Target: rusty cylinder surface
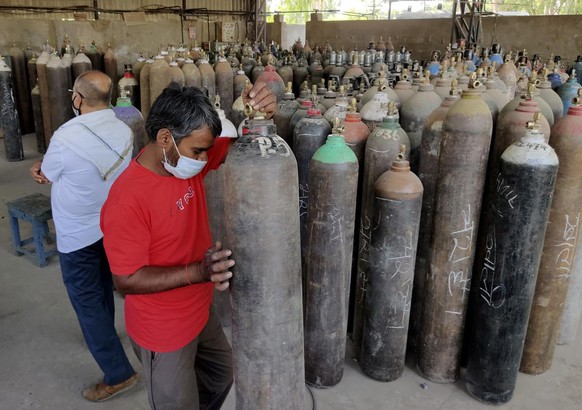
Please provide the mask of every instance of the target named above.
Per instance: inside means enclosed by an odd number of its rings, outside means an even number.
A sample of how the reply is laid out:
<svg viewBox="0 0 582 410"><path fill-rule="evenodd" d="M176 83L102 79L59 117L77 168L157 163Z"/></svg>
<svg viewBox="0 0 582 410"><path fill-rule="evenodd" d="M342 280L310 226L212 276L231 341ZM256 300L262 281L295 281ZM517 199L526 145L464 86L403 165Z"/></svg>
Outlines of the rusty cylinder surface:
<svg viewBox="0 0 582 410"><path fill-rule="evenodd" d="M234 100L233 91L233 80L234 82L233 72L228 61L224 58L219 58L218 62L215 67L216 92L220 96L223 109L227 117L231 115L230 114Z"/></svg>
<svg viewBox="0 0 582 410"><path fill-rule="evenodd" d="M51 56L45 51L43 51L37 60L37 68L38 80L41 102L41 107L44 131L45 141L47 148L52 135L51 120L51 106L49 100L48 82L47 77L46 66Z"/></svg>
<svg viewBox="0 0 582 410"><path fill-rule="evenodd" d="M273 409L303 410L305 405L305 383L302 305L297 163L288 145L277 134L272 121L252 119L246 123L244 134L232 147L225 163L226 194L225 209L226 240L236 261L230 288L232 315L232 332L233 358L236 395L236 408L240 410Z"/></svg>
<svg viewBox="0 0 582 410"><path fill-rule="evenodd" d="M342 377L345 359L347 320L354 233L354 223L358 170L357 159L351 150L346 146L342 136L330 135L325 145L315 153L310 163L309 185L310 189L310 199L307 218L308 222L305 298L305 360L306 382L316 387L330 387L339 383Z"/></svg>
<svg viewBox="0 0 582 410"><path fill-rule="evenodd" d="M558 120L552 129L550 140L550 144L558 156L560 162L554 195L550 212L536 287L521 364L520 371L530 374L542 374L550 368L559 334L559 328L572 272L572 265L579 239L580 212L582 205L582 181L580 177L582 160L582 106L574 105L569 108L567 115Z"/></svg>
<svg viewBox="0 0 582 410"><path fill-rule="evenodd" d="M421 219L416 257L413 296L411 305L410 332L409 344L417 350L422 320L422 307L425 290L424 285L428 271L428 260L430 252L430 239L434 209L434 202L436 191L443 122L450 107L459 99L459 95L449 95L443 100L442 104L427 117L423 130L419 158L419 177L424 189L422 204Z"/></svg>
<svg viewBox="0 0 582 410"><path fill-rule="evenodd" d="M85 53L79 52L73 59L71 66L73 77L73 81L81 74L86 71L92 70L92 65L91 61Z"/></svg>
<svg viewBox="0 0 582 410"><path fill-rule="evenodd" d="M490 181L489 191L494 192L487 209L482 210L490 217L484 219L487 223L481 223L480 234L486 238L477 250L475 262L475 283L478 287L477 296L470 299L473 326L467 328L468 359L466 385L470 394L479 400L491 404L507 403L511 398L515 387L543 244L546 224L558 167L558 159L552 148L545 142L544 135L540 130L528 130L521 140L513 144L501 155L496 179Z"/></svg>
<svg viewBox="0 0 582 410"><path fill-rule="evenodd" d="M451 106L443 123L443 129L431 240L431 249L425 288L419 349L418 368L423 377L435 382L454 382L458 376L464 329L464 323L470 287L482 196L492 132L492 119L490 111L477 90L470 89L463 92L462 98Z"/></svg>
<svg viewBox="0 0 582 410"><path fill-rule="evenodd" d="M69 120L74 116L71 106L71 96L68 90L69 75L67 69L62 61L57 55L53 55L46 66L46 73L48 85L48 97L51 108L51 132L54 133L58 128Z"/></svg>
<svg viewBox="0 0 582 410"><path fill-rule="evenodd" d="M27 66L23 50L17 47L12 47L9 51L10 56L14 91L18 112L20 127L22 134L27 134L33 132L34 128L34 120L32 110L32 106L29 88L27 72Z"/></svg>
<svg viewBox="0 0 582 410"><path fill-rule="evenodd" d="M38 83L33 89L31 93L31 99L32 103L35 126L35 130L37 146L37 151L43 155L46 151L47 147L45 139L42 118L40 94Z"/></svg>
<svg viewBox="0 0 582 410"><path fill-rule="evenodd" d="M112 86L111 101L112 103L117 101L118 93L118 84L119 78L117 57L114 51L111 47L109 47L103 57L104 71L106 75L110 78L112 82Z"/></svg>
<svg viewBox="0 0 582 410"><path fill-rule="evenodd" d="M216 76L214 71L212 67L205 58L199 61L198 68L200 72L201 78L201 87L202 91L206 93L208 97L211 101L214 101L216 93Z"/></svg>
<svg viewBox="0 0 582 410"><path fill-rule="evenodd" d="M149 90L150 108L157 98L170 83L170 66L163 57L159 55L155 59L150 68L149 73L149 84L150 92Z"/></svg>
<svg viewBox="0 0 582 410"><path fill-rule="evenodd" d="M391 170L379 177L375 185L374 214L375 227L372 233L369 253L370 271L366 287L366 303L364 318L360 367L365 374L378 381L392 381L403 375L414 275L414 269L422 203L423 187L418 177L410 171L408 160L398 160L393 163Z"/></svg>
<svg viewBox="0 0 582 410"><path fill-rule="evenodd" d="M23 146L17 108L14 100L13 81L11 69L5 63L2 57L0 57L0 131L3 137L6 159L11 162L24 160Z"/></svg>
<svg viewBox="0 0 582 410"><path fill-rule="evenodd" d="M400 110L401 116L401 125L405 132L409 135L411 146L411 151L410 155L411 161L411 168L413 172L418 172L418 166L423 127L426 119L435 109L439 107L442 101L440 97L435 93L431 84L427 83L420 86L418 92L411 96L402 106Z"/></svg>
<svg viewBox="0 0 582 410"><path fill-rule="evenodd" d="M352 285L352 293L354 297L353 332L354 354L358 359L361 349L361 343L363 327L363 317L365 305L365 294L366 284L369 273L369 250L371 235L374 224L374 201L375 183L380 176L388 170L400 151L401 145L406 145L408 154L410 143L407 135L399 125L397 111L393 111L371 134L367 141L365 154L360 227L358 246L357 280Z"/></svg>
<svg viewBox="0 0 582 410"><path fill-rule="evenodd" d="M150 84L149 86L150 78L150 73L153 60L148 59L146 63L142 68L139 81L140 85L140 110L146 121L152 102L150 98Z"/></svg>

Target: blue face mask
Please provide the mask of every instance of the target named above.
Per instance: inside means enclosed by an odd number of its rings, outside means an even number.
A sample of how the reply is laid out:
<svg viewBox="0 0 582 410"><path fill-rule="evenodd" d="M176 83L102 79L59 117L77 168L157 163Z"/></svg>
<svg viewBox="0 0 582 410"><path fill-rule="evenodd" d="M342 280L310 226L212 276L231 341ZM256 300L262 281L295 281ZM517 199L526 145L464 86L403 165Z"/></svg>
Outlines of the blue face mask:
<svg viewBox="0 0 582 410"><path fill-rule="evenodd" d="M188 179L193 177L202 171L207 162L208 161L202 161L189 158L181 155L179 151L175 142L174 138L172 136L172 140L177 151L179 156L179 158L175 166L170 165L167 160L165 149L163 151L164 158L163 165L166 170L177 178L182 179Z"/></svg>

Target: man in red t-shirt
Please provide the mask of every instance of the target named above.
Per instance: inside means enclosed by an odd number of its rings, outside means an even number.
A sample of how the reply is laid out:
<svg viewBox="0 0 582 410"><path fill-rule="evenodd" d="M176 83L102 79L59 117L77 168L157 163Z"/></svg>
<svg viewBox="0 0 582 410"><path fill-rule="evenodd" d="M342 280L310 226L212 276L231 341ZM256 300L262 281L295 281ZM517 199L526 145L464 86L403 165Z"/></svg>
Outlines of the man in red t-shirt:
<svg viewBox="0 0 582 410"><path fill-rule="evenodd" d="M208 171L217 168L224 159L233 140L228 138L215 138L221 134L221 121L208 99L196 88L182 88L172 83L155 101L148 116L146 128L150 141L113 185L101 213L101 227L104 234L104 242L117 290L125 295L125 312L126 328L136 354L142 363L151 409L220 408L232 386L232 367L231 350L218 318L211 307L213 289L226 290L232 273L228 270L234 265L230 250L222 249L220 242L212 246L203 180ZM271 114L276 108L276 99L264 83L245 90L244 97L253 107Z"/></svg>

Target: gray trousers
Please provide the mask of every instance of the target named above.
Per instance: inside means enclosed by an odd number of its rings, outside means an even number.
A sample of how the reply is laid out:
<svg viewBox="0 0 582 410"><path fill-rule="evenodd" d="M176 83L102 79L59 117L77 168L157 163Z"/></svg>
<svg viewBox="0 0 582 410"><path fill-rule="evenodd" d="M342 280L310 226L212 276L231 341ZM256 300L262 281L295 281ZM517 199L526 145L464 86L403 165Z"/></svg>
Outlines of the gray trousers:
<svg viewBox="0 0 582 410"><path fill-rule="evenodd" d="M148 392L148 398L152 410L167 410L220 409L228 394L233 382L232 350L224 333L219 318L211 307L209 320L197 338L184 347L176 351L164 353L154 352L141 347L131 340L134 351L141 363Z"/></svg>

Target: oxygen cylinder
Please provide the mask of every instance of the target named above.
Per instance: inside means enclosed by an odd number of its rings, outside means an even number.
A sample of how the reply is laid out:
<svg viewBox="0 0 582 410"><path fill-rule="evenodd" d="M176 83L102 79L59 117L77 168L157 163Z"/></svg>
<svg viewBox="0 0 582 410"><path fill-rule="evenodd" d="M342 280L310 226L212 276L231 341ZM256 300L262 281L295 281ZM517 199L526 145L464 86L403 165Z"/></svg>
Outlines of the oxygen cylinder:
<svg viewBox="0 0 582 410"><path fill-rule="evenodd" d="M510 100L508 96L504 93L499 90L496 83L490 76L485 83L486 90L485 92L496 105L497 107L498 114Z"/></svg>
<svg viewBox="0 0 582 410"><path fill-rule="evenodd" d="M51 105L49 99L48 84L46 66L50 58L49 52L43 51L37 60L36 69L37 67L38 80L41 102L42 120L44 129L45 143L47 147L52 135L51 118Z"/></svg>
<svg viewBox="0 0 582 410"><path fill-rule="evenodd" d="M150 107L157 98L170 83L169 69L169 65L161 54L155 57L155 58L153 63L150 68L149 73L149 81L150 93L149 91Z"/></svg>
<svg viewBox="0 0 582 410"><path fill-rule="evenodd" d="M132 67L135 78L138 79L140 78L140 74L142 69L145 65L146 63L146 59L141 55L137 59L136 63L134 63Z"/></svg>
<svg viewBox="0 0 582 410"><path fill-rule="evenodd" d="M402 376L404 367L410 308L413 286L416 251L420 221L423 187L418 177L410 171L409 163L404 158L404 145L397 160L393 162L391 169L380 176L375 184L374 201L374 216L375 226L371 233L369 252L370 271L366 285L366 304L364 318L360 367L365 374L378 381L392 381Z"/></svg>
<svg viewBox="0 0 582 410"><path fill-rule="evenodd" d="M235 127L237 128L242 125L246 116L244 112L244 103L241 94L235 101L232 108L231 112L230 119ZM240 132L239 136L242 135L242 126ZM250 80L249 82L246 84L250 84Z"/></svg>
<svg viewBox="0 0 582 410"><path fill-rule="evenodd" d="M323 99L321 103L326 109L330 109L335 103L335 101L338 95L334 90L332 84L330 84L328 88L328 90L324 95Z"/></svg>
<svg viewBox="0 0 582 410"><path fill-rule="evenodd" d="M308 117L308 110L312 109L313 105L312 101L306 100L301 103L299 107L292 116L289 126L289 132L292 136L299 121L304 118ZM292 148L292 144L289 144L291 148Z"/></svg>
<svg viewBox="0 0 582 410"><path fill-rule="evenodd" d="M218 240L223 241L223 246L228 249L228 244L224 243L226 230L224 209L225 195L224 193L225 189L224 169L222 166L217 169L208 172L204 179L205 190L210 228L213 242ZM214 291L213 304L215 310L219 316L223 327L227 327L231 326L231 319L230 298L227 292ZM237 138L237 131L234 125L226 117L224 112L220 107L220 97L216 95L214 106L219 116L222 127L221 137L232 138Z"/></svg>
<svg viewBox="0 0 582 410"><path fill-rule="evenodd" d="M291 146L293 145L292 141L293 137L293 129L290 128L291 119L300 106L292 92L292 84L290 81L287 85L287 92L285 93L282 101L278 103L278 108L273 116L273 120L277 128L278 134L281 137Z"/></svg>
<svg viewBox="0 0 582 410"><path fill-rule="evenodd" d="M216 94L216 76L214 71L212 67L206 58L203 58L197 61L199 62L198 68L200 72L201 78L201 89L207 93L209 100L213 101Z"/></svg>
<svg viewBox="0 0 582 410"><path fill-rule="evenodd" d="M148 59L142 69L140 73L140 107L140 111L146 120L153 102L150 95L150 75L151 67L153 64L153 59Z"/></svg>
<svg viewBox="0 0 582 410"><path fill-rule="evenodd" d="M381 88L385 90L387 86L384 76L384 72L381 71L376 78L372 87L368 88L363 95L360 100L358 106L358 107L361 112L362 107L370 101L379 90Z"/></svg>
<svg viewBox="0 0 582 410"><path fill-rule="evenodd" d="M117 118L122 121L132 130L133 136L133 145L132 158L136 157L143 147L148 144L149 140L145 128L145 121L140 111L132 105L131 100L128 96L125 89L120 89L120 96L117 100L116 105L113 109Z"/></svg>
<svg viewBox="0 0 582 410"><path fill-rule="evenodd" d="M539 92L541 97L550 107L552 111L554 117L554 121L556 121L563 116L563 103L561 99L556 92L552 89L551 84L547 79L547 71L545 68L542 75L540 78L540 83L538 87Z"/></svg>
<svg viewBox="0 0 582 410"><path fill-rule="evenodd" d="M360 354L363 326L363 319L365 303L365 290L370 270L369 261L369 249L372 229L374 210L374 185L380 175L387 171L392 163L396 159L402 145L410 146L408 136L400 126L398 120L398 111L393 103L388 104L388 113L384 120L370 135L366 143L362 198L358 253L357 279L352 286L352 293L354 297L353 341L354 345L354 354L358 358Z"/></svg>
<svg viewBox="0 0 582 410"><path fill-rule="evenodd" d="M26 70L27 66L23 50L13 45L9 52L11 62L12 78L14 90L14 95L16 99L16 104L18 111L18 116L20 123L20 129L23 134L27 134L34 131L34 123L27 74Z"/></svg>
<svg viewBox="0 0 582 410"><path fill-rule="evenodd" d="M268 65L254 83L262 82L266 84L271 90L273 94L277 97L277 102L281 101L285 92L285 84L279 74L277 74L276 69L272 65Z"/></svg>
<svg viewBox="0 0 582 410"><path fill-rule="evenodd" d="M408 81L407 82L408 74L404 72L401 76L401 80L397 82L393 90L398 94L401 104L404 104L411 96L415 94L415 92L412 88L412 84Z"/></svg>
<svg viewBox="0 0 582 410"><path fill-rule="evenodd" d="M564 108L563 115L567 114L569 106L571 105L571 101L573 97L576 97L578 89L582 86L577 82L575 70L572 70L572 74L568 80L557 88L556 92L561 99L563 103Z"/></svg>
<svg viewBox="0 0 582 410"><path fill-rule="evenodd" d="M35 130L37 146L37 151L42 154L46 152L47 147L44 134L44 129L42 121L42 113L41 106L40 91L37 83L31 92L31 97L35 126Z"/></svg>
<svg viewBox="0 0 582 410"><path fill-rule="evenodd" d="M185 79L183 71L181 69L176 61L171 61L169 64L169 68L167 71L169 78L169 83L174 82L178 84L182 87L186 86L185 85Z"/></svg>
<svg viewBox="0 0 582 410"><path fill-rule="evenodd" d="M315 387L330 387L339 383L342 377L345 358L349 292L352 260L358 167L356 156L346 145L338 127L338 120L331 135L327 139L326 143L314 153L309 166L309 176L310 198L307 216L308 231L306 249L305 320L305 360L306 382Z"/></svg>
<svg viewBox="0 0 582 410"><path fill-rule="evenodd" d="M121 95L122 89L125 93L125 96L130 99L132 106L139 110L141 104L140 93L140 88L139 83L135 77L133 70L132 64L125 64L124 67L124 76L119 80L118 85L120 93L118 94Z"/></svg>
<svg viewBox="0 0 582 410"><path fill-rule="evenodd" d="M67 52L62 55L62 61L64 66L65 66L67 73L67 77L68 89L72 89L74 84L72 70L72 62L73 58L71 54ZM67 50L71 49L69 48L71 47L67 46Z"/></svg>
<svg viewBox="0 0 582 410"><path fill-rule="evenodd" d="M232 108L234 99L233 96L233 73L229 63L223 56L220 56L215 66L215 71L216 91L220 98L224 112L228 116Z"/></svg>
<svg viewBox="0 0 582 410"><path fill-rule="evenodd" d="M71 106L71 96L68 90L68 75L67 70L59 56L55 53L51 57L46 66L46 73L48 85L48 97L51 108L51 134L55 132L58 128L69 120L74 117Z"/></svg>
<svg viewBox="0 0 582 410"><path fill-rule="evenodd" d="M469 89L463 92L461 99L451 106L443 122L441 149L431 237L431 249L425 285L426 292L422 312L422 324L419 347L418 371L426 378L436 382L453 382L458 376L463 336L464 324L471 278L481 204L493 124L490 111L477 90L478 81L473 80Z"/></svg>
<svg viewBox="0 0 582 410"><path fill-rule="evenodd" d="M400 111L402 127L409 137L411 145L410 160L410 165L413 172L417 172L422 134L423 129L426 118L437 108L441 105L442 100L434 91L432 86L425 76L425 82L420 85L418 92L411 96L402 106Z"/></svg>
<svg viewBox="0 0 582 410"><path fill-rule="evenodd" d="M108 48L104 55L103 59L104 67L104 72L108 75L112 82L112 88L111 101L116 101L118 95L118 82L119 78L117 57L114 52L110 44L108 44Z"/></svg>
<svg viewBox="0 0 582 410"><path fill-rule="evenodd" d="M233 80L233 99L236 100L242 93L246 86L246 82L251 80L245 75L245 73L242 68L242 63L239 70ZM278 131L280 126L277 126ZM293 100L295 97L293 95Z"/></svg>
<svg viewBox="0 0 582 410"><path fill-rule="evenodd" d="M283 66L275 71L278 73L285 85L289 82L293 83L294 79L294 74L293 70L289 65L289 63L287 59L286 59Z"/></svg>
<svg viewBox="0 0 582 410"><path fill-rule="evenodd" d="M29 87L31 92L36 86L38 82L38 77L36 65L37 61L37 58L36 53L33 53L32 57L28 60L27 64L28 80Z"/></svg>
<svg viewBox="0 0 582 410"><path fill-rule="evenodd" d="M384 84L378 88L378 92L361 108L360 112L362 119L362 121L369 129L372 133L382 122L387 110L388 104L392 102L397 109L396 104L390 100L388 94L385 92L387 88Z"/></svg>
<svg viewBox="0 0 582 410"><path fill-rule="evenodd" d="M540 112L546 118L551 128L554 123L554 119L552 110L548 104L539 96L539 92L536 87L540 80L535 80L529 83L528 88L521 96L515 98L506 104L499 114L497 119L498 123L502 121L504 116L515 109L528 93L533 95L533 100L538 104Z"/></svg>
<svg viewBox="0 0 582 410"><path fill-rule="evenodd" d="M201 88L202 84L201 74L198 67L194 63L192 59L185 59L184 64L181 68L184 74L185 82L185 87L194 87Z"/></svg>
<svg viewBox="0 0 582 410"><path fill-rule="evenodd" d="M582 316L582 299L580 296L582 293L582 260L581 253L582 241L578 241L576 252L577 256L573 262L570 282L564 306L564 310L562 316L559 335L557 343L567 345L575 342L581 316Z"/></svg>
<svg viewBox="0 0 582 410"><path fill-rule="evenodd" d="M550 144L558 156L560 163L544 243L533 303L528 326L523 355L521 361L520 371L530 374L542 374L550 368L559 333L560 323L569 286L572 267L579 238L579 222L582 203L582 179L580 179L580 159L582 155L582 108L580 97L575 97L566 115L556 122L550 135Z"/></svg>
<svg viewBox="0 0 582 410"><path fill-rule="evenodd" d="M308 224L307 217L309 202L309 164L314 154L325 142L327 137L331 132L331 127L328 122L324 119L319 110L315 109L310 109L307 113L307 117L303 118L299 121L293 131L293 150L297 162L298 170L299 203L302 263L303 278L305 283L307 249L308 237Z"/></svg>
<svg viewBox="0 0 582 410"><path fill-rule="evenodd" d="M434 87L434 91L443 101L446 96L448 96L450 91L451 87L452 80L449 78L438 78L436 82Z"/></svg>
<svg viewBox="0 0 582 410"><path fill-rule="evenodd" d="M418 175L423 186L423 193L421 219L416 258L413 294L411 307L410 336L409 344L417 351L421 329L423 298L425 294L425 282L428 271L428 262L430 254L430 236L433 223L434 203L437 186L438 168L441 146L443 122L451 106L460 99L457 87L457 82L453 80L449 94L443 101L440 106L431 113L426 119L422 133L419 161L419 171Z"/></svg>
<svg viewBox="0 0 582 410"><path fill-rule="evenodd" d="M300 85L305 81L306 81L309 75L309 72L303 60L301 62L297 68L293 70L293 91L295 95L299 95ZM320 69L321 75L311 76L311 85L317 85L322 77L322 69Z"/></svg>
<svg viewBox="0 0 582 410"><path fill-rule="evenodd" d="M503 81L507 87L507 95L511 98L515 95L517 87L517 74L514 66L511 61L511 57L507 56L504 64L500 65L497 70L498 75L501 81Z"/></svg>
<svg viewBox="0 0 582 410"><path fill-rule="evenodd" d="M251 75L252 83L256 85L257 80L264 71L265 69L260 58L259 58L257 62L256 66L253 67Z"/></svg>
<svg viewBox="0 0 582 410"><path fill-rule="evenodd" d="M12 71L6 64L2 56L0 56L0 100L1 104L0 115L0 129L3 135L6 160L12 162L24 160L22 140L20 129L18 113L14 98Z"/></svg>
<svg viewBox="0 0 582 410"><path fill-rule="evenodd" d="M272 121L256 117L247 121L243 137L239 138L230 151L225 164L225 212L226 240L236 259L230 286L232 317L232 341L237 410L276 409L303 410L305 403L305 383L302 306L300 240L297 162L288 145L278 136Z"/></svg>
<svg viewBox="0 0 582 410"><path fill-rule="evenodd" d="M324 117L331 125L335 118L338 118L343 121L345 117L346 113L348 109L349 102L346 96L345 86L341 85L340 88L339 94L334 103L334 105L325 112Z"/></svg>
<svg viewBox="0 0 582 410"><path fill-rule="evenodd" d="M250 56L246 56L242 58L241 62L243 71L244 71L246 76L250 79L253 75L253 70L257 64L256 60Z"/></svg>
<svg viewBox="0 0 582 410"><path fill-rule="evenodd" d="M544 239L545 230L558 168L558 157L545 140L545 136L539 129L539 124L529 121L528 130L519 142L515 142L502 154L495 179L491 180L490 190L495 192L489 209L483 210L489 214L487 225L480 226L487 239L478 250L475 265L476 278L479 286L478 297L471 298L473 330L468 339L469 344L466 383L469 393L478 400L491 404L507 403L512 397L518 373Z"/></svg>
<svg viewBox="0 0 582 410"><path fill-rule="evenodd" d="M71 65L73 77L73 82L81 74L86 71L92 70L92 63L90 59L81 50L85 50L82 47L81 49L73 59ZM42 89L41 92L42 94Z"/></svg>
<svg viewBox="0 0 582 410"><path fill-rule="evenodd" d="M97 70L104 72L104 58L103 60L104 55L100 47L96 45L95 41L92 41L90 46L86 53L86 57L87 56L91 62L92 69Z"/></svg>

